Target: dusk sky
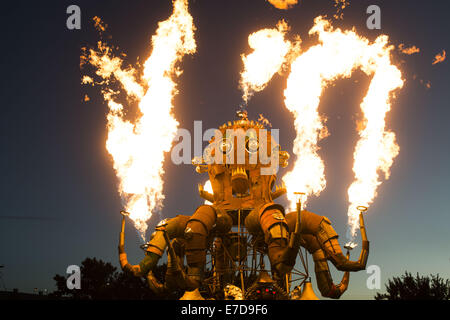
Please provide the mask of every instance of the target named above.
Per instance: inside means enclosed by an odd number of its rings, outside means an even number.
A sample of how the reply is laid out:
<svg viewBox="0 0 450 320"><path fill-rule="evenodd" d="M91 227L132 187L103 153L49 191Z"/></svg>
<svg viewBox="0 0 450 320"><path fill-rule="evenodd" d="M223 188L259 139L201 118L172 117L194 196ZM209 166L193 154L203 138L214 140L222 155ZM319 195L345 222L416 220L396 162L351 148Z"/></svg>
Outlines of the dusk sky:
<svg viewBox="0 0 450 320"><path fill-rule="evenodd" d="M81 47L93 47L100 38L91 18L98 15L108 26L108 44L127 54L126 62L133 65L146 59L151 51L150 39L157 29L158 22L167 19L172 11L171 0L115 1L68 1L42 2L16 1L3 4L1 23L2 41L1 166L2 170L0 228L0 263L6 288L29 292L36 288L50 292L55 289L54 274L65 274L67 266L80 263L87 257L101 258L119 268L117 248L122 206L112 160L105 147L107 107L98 88L81 85L81 77L91 71L80 70ZM304 50L317 43L317 37L307 35L316 16L327 15L335 28L352 29L371 40L382 34L387 34L392 45L416 46L421 51L410 56L394 49L393 60L402 72L404 87L397 91L386 119L387 128L395 132L400 150L391 169L391 177L379 186L378 193L365 218L371 249L367 265L378 265L381 270L381 291L366 288L367 272L351 273L349 289L341 299L372 299L376 293L384 291L387 280L406 272L438 275L450 279L450 147L450 70L448 58L440 63L432 64L437 54L450 51L450 2L441 0L354 1L344 10L343 20L332 19L336 9L332 0L301 0L289 10L278 10L266 1L191 0L188 5L196 27L197 53L185 57L180 65L183 73L176 81L179 92L174 99L174 114L181 127L193 132L194 121L201 119L204 131L235 119L235 113L242 101L239 80L243 66L240 54L249 53L248 34L263 28L272 28L283 18L291 27L289 35L301 35ZM355 122L361 115L359 106L371 80L361 72L355 72L351 78L337 81L326 89L321 99L320 112L328 118L327 125L330 136L320 142L320 154L325 162L326 188L317 198L312 196L307 209L330 218L343 246L347 227L347 190L353 179L353 152L358 137ZM203 201L198 195L197 184L207 181L207 174L198 175L192 165L173 165L168 154L164 166L164 206L160 214L155 214L149 222L149 235L159 220L181 214L191 215ZM261 113L280 131L280 145L291 154L295 133L292 116L283 104L287 75L276 74L265 90L255 94L248 104L249 119L257 119ZM126 230L126 249L130 262L137 264L143 257L137 233L129 220ZM381 30L368 30L366 8L373 3L381 7ZM66 8L73 3L81 8L81 30L68 30ZM336 283L342 276L329 263ZM359 246L351 254L355 261L359 254ZM278 172L281 178L290 166ZM314 270L310 258L310 273Z"/></svg>

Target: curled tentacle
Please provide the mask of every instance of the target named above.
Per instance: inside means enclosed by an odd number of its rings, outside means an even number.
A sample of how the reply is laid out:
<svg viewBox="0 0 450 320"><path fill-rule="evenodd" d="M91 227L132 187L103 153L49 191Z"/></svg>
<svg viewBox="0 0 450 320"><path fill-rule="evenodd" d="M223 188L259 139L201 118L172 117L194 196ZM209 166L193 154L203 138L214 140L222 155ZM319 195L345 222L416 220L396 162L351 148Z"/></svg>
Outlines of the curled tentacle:
<svg viewBox="0 0 450 320"><path fill-rule="evenodd" d="M315 266L315 270L317 285L322 296L335 299L339 299L343 293L347 290L349 282L349 271L345 272L341 281L339 284L335 285L332 278L328 265L327 259L322 249L318 249L317 251L313 253L313 257Z"/></svg>
<svg viewBox="0 0 450 320"><path fill-rule="evenodd" d="M348 287L349 281L349 271L357 271L365 269L367 261L369 249L369 244L362 215L360 215L360 225L362 240L362 249L358 261L350 261L348 252L345 257L337 240L338 236L331 225L330 221L326 217L320 216L308 211L302 211L301 214L301 243L313 256L318 287L322 296L337 299L345 292ZM329 260L335 265L337 269L344 272L343 278L339 284L334 284L332 279L327 260ZM297 212L291 212L286 215L286 220L291 231L295 229Z"/></svg>
<svg viewBox="0 0 450 320"><path fill-rule="evenodd" d="M329 257L329 259L339 271L357 271L364 270L366 267L369 251L369 242L366 233L362 214L360 214L360 224L362 240L362 248L358 261L351 261L343 254L338 241L338 237L329 220L325 218L321 223L319 232L317 236L322 248Z"/></svg>
<svg viewBox="0 0 450 320"><path fill-rule="evenodd" d="M150 289L156 293L159 293L176 288L183 288L192 286L184 271L177 256L183 255L182 250L184 250L179 243L184 234L186 225L190 217L180 215L169 220L163 220L157 225L156 230L153 234L151 239L147 245L146 255L142 261L137 265L131 265L128 261L124 247L125 237L125 218L129 214L125 212L121 212L123 217L122 219L121 230L119 240L119 260L122 269L130 271L134 275L138 277L146 277ZM167 248L168 254L168 269L166 275L166 281L163 285L159 282L153 273L153 269ZM174 244L177 244L174 250Z"/></svg>
<svg viewBox="0 0 450 320"><path fill-rule="evenodd" d="M129 215L126 211L121 211L122 217L121 230L119 238L119 244L118 248L119 254L119 260L122 270L126 270L129 271L136 276L141 276L141 269L139 265L132 265L128 262L127 255L124 248L125 236L124 229L125 231L125 218Z"/></svg>
<svg viewBox="0 0 450 320"><path fill-rule="evenodd" d="M302 235L312 235L316 237L319 242L320 248L324 251L327 256L327 259L331 261L336 268L341 271L357 271L364 270L366 267L369 251L369 242L367 238L364 221L361 213L360 216L360 225L362 240L362 247L360 256L357 261L350 261L343 253L338 241L338 235L333 228L329 219L323 216L321 216L305 210L301 212L301 231ZM295 225L293 221L295 218L296 212L290 212L286 216L290 230L292 225Z"/></svg>
<svg viewBox="0 0 450 320"><path fill-rule="evenodd" d="M345 272L341 281L338 285L334 284L329 268L326 254L321 248L319 242L315 236L306 234L307 235L302 235L302 246L306 248L313 256L314 264L317 283L318 288L322 296L330 298L337 299L345 292L348 287L349 281L349 271Z"/></svg>
<svg viewBox="0 0 450 320"><path fill-rule="evenodd" d="M147 245L146 255L138 265L131 265L128 261L124 246L125 240L125 219L128 213L122 211L122 219L121 230L119 240L119 260L121 268L129 271L137 277L146 277L150 287L155 289L156 291L160 291L162 285L158 283L152 271L167 248L167 241L165 237L165 232L169 239L183 236L186 223L189 217L180 215L174 218L168 220L164 220L159 223L151 239Z"/></svg>

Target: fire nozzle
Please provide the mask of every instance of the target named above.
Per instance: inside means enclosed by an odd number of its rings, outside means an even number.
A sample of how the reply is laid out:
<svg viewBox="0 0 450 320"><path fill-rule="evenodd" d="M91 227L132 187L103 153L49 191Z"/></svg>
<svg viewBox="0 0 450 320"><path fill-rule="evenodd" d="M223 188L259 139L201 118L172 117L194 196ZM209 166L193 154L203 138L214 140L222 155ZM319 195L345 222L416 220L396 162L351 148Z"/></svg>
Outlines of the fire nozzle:
<svg viewBox="0 0 450 320"><path fill-rule="evenodd" d="M343 271L354 271L365 270L367 262L369 253L369 242L367 236L365 225L363 217L363 213L369 209L364 206L358 206L357 208L360 212L359 217L360 227L362 242L361 250L359 258L357 261L350 261L349 259L350 251L356 247L356 244L350 242L345 245L344 248L347 249L347 261L345 264L347 265Z"/></svg>
<svg viewBox="0 0 450 320"><path fill-rule="evenodd" d="M357 244L353 244L352 242L350 242L345 245L344 246L345 249L347 249L347 259L348 259L350 255L350 251L353 250L356 245Z"/></svg>
<svg viewBox="0 0 450 320"><path fill-rule="evenodd" d="M363 215L368 209L366 206L358 206L357 209L360 213L359 215L360 229L362 241L362 246L359 258L357 262L357 265L361 266L364 270L367 263L369 251L369 241L367 240L367 236ZM349 243L344 246L344 248L347 249L347 259L349 258L350 252L356 245L351 244L353 243Z"/></svg>
<svg viewBox="0 0 450 320"><path fill-rule="evenodd" d="M131 267L128 262L124 247L125 237L125 223L126 217L130 215L131 214L123 210L119 212L122 216L121 229L119 237L119 244L118 248L119 252L119 261L122 269L126 268L128 266L127 265Z"/></svg>
<svg viewBox="0 0 450 320"><path fill-rule="evenodd" d="M290 240L289 243L289 248L295 248L299 245L300 239L300 228L301 218L302 204L301 199L302 201L302 196L306 194L305 193L299 192L294 192L295 195L298 195L297 208L296 208L297 213L295 229L291 234Z"/></svg>
<svg viewBox="0 0 450 320"><path fill-rule="evenodd" d="M365 213L368 209L368 207L364 206L359 206L358 205L357 210L361 212L360 213L359 218L361 235L363 242L366 241L367 241L367 236L364 221L363 217L363 213Z"/></svg>
<svg viewBox="0 0 450 320"><path fill-rule="evenodd" d="M367 238L367 235L364 221L363 217L363 213L365 213L368 209L368 207L362 206L358 206L357 208L360 212L359 219L360 225L360 229L362 241L362 248L359 259L363 265L365 267L367 263L369 251L369 242Z"/></svg>
<svg viewBox="0 0 450 320"><path fill-rule="evenodd" d="M344 245L344 248L347 249L348 254L352 249L353 251L353 246L349 244Z"/></svg>

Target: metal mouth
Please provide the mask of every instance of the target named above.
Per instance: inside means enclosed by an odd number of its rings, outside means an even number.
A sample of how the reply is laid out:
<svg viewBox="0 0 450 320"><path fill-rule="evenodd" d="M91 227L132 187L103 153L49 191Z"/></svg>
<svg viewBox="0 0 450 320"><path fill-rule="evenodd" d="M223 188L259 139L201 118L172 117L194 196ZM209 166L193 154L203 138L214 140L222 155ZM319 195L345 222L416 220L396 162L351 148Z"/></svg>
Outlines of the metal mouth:
<svg viewBox="0 0 450 320"><path fill-rule="evenodd" d="M246 179L248 179L248 177L245 168L240 166L239 166L232 168L232 179L238 177L242 177Z"/></svg>
<svg viewBox="0 0 450 320"><path fill-rule="evenodd" d="M232 168L231 177L231 181L233 192L237 194L244 194L248 191L249 187L249 185L248 176L244 167L242 166L237 166Z"/></svg>

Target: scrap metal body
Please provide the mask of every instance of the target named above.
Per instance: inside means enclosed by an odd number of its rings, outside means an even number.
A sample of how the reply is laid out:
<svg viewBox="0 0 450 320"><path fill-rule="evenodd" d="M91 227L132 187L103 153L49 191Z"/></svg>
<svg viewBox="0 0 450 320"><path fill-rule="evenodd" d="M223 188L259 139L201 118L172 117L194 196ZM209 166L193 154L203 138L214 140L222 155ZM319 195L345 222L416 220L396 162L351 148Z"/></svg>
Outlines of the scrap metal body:
<svg viewBox="0 0 450 320"><path fill-rule="evenodd" d="M300 247L304 247L313 256L318 287L324 297L339 298L347 288L349 280L349 271L365 270L369 248L364 228L362 252L359 261L351 261L342 252L338 239L329 219L297 207L297 211L286 213L284 207L273 201L287 191L283 185L275 187L278 166L287 167L289 156L286 151L282 151L276 140L261 123L247 120L246 114L241 114L239 120L222 125L205 150L204 157L192 159L198 173L208 173L212 188L212 194L199 185L199 195L210 203L200 206L191 216L179 215L174 218L161 221L146 247L146 255L139 265L132 266L128 263L124 249L124 238L122 229L119 247L119 255L122 268L130 270L137 276L147 277L150 288L157 292L180 289L196 293L188 296L198 297L198 289L207 287L215 297L227 298L227 294L221 296L219 292L234 292L236 288L241 290L241 297L248 299L262 298L261 292L272 293L272 298L288 298L289 286L288 278L295 264ZM164 285L158 282L152 272L158 261L167 249L168 255L168 268ZM328 266L328 261L332 262L337 269L345 272L340 284L334 285ZM265 271L264 256L269 258L272 277ZM208 253L211 257L212 269L205 270ZM187 267L182 266L185 257ZM360 218L364 227L361 213Z"/></svg>

